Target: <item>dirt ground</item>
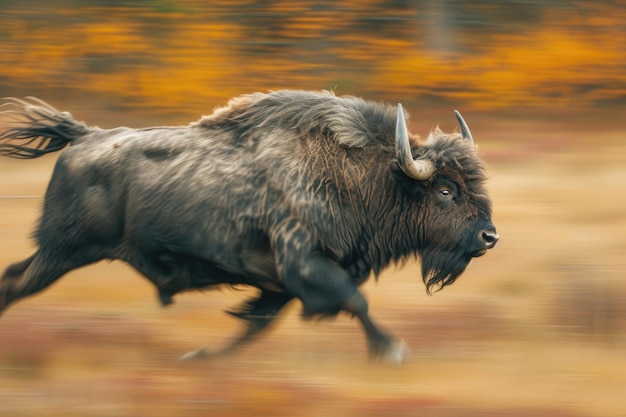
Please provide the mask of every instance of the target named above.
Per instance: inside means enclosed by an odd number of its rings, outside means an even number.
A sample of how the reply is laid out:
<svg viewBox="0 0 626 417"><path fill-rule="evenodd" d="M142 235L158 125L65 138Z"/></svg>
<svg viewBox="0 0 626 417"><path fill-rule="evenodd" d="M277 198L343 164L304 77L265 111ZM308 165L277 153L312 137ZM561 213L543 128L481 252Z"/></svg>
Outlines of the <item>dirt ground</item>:
<svg viewBox="0 0 626 417"><path fill-rule="evenodd" d="M417 263L390 269L364 286L374 317L392 333L404 339L412 350L412 358L401 367L369 362L360 327L346 316L333 321L304 322L299 319L299 306L294 304L272 330L234 356L206 363L178 363L179 355L203 345L218 348L239 330L239 323L221 311L245 299L246 291L226 290L178 296L174 305L166 309L159 307L154 289L132 269L120 263L102 263L74 271L45 292L11 307L0 319L0 415L53 417L140 416L430 416L434 417L499 416L585 417L590 416L623 416L626 409L626 285L624 281L626 240L626 175L624 131L609 128L600 132L526 120L496 123L478 120L472 128L488 166L489 188L494 204L494 220L502 240L492 252L474 261L456 284L429 298L425 293ZM57 155L34 161L0 160L0 263L2 267L30 255L34 248L29 236L36 218Z"/></svg>

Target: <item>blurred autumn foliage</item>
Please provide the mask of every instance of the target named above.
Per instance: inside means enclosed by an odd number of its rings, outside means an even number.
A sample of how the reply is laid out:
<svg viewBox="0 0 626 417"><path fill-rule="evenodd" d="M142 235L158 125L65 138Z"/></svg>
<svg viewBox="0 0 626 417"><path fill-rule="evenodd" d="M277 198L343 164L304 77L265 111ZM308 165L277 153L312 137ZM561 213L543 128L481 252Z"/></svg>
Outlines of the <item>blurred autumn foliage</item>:
<svg viewBox="0 0 626 417"><path fill-rule="evenodd" d="M448 100L483 109L519 106L542 108L593 106L623 102L626 95L626 54L623 34L626 9L615 2L564 1L528 2L510 0L498 2L372 0L360 1L349 0L306 2L283 0L260 2L245 0L215 1L176 0L92 1L68 0L53 2L0 1L0 95L35 95L80 100L96 97L112 106L170 111L181 106L190 111L208 112L207 103L224 102L228 97L252 91L284 88L329 89L381 99L415 97L433 103Z"/></svg>

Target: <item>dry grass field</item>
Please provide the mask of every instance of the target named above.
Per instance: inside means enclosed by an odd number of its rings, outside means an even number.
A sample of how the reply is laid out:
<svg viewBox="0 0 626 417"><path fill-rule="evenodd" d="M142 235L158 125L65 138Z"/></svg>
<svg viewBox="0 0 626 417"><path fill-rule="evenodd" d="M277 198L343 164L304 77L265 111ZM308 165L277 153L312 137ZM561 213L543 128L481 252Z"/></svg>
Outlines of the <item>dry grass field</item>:
<svg viewBox="0 0 626 417"><path fill-rule="evenodd" d="M397 416L462 417L470 416L549 417L623 416L626 409L626 286L623 280L626 248L626 175L624 131L608 127L600 132L570 124L525 119L495 122L474 117L472 129L488 166L489 188L494 204L494 220L502 239L494 250L473 262L456 284L431 297L426 296L416 262L390 269L364 286L375 318L412 347L412 359L400 368L368 361L363 336L357 323L344 316L332 321L302 322L296 302L269 333L233 356L204 363L181 363L176 360L183 353L201 346L220 347L239 330L239 323L221 311L245 299L245 291L227 290L179 295L173 307L159 308L153 288L133 270L120 262L102 263L74 271L45 292L11 307L0 319L0 415L20 417L191 416ZM38 216L41 201L36 198L0 199L0 266L28 257L33 250L29 235ZM42 196L57 155L34 161L0 160L0 196Z"/></svg>

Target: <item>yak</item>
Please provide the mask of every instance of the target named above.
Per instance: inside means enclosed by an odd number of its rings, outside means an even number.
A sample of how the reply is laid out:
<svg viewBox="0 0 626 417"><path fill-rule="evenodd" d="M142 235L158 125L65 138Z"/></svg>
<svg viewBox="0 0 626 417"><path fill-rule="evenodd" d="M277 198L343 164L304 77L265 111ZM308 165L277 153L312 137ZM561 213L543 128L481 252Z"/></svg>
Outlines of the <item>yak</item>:
<svg viewBox="0 0 626 417"><path fill-rule="evenodd" d="M360 321L366 336L371 356L402 362L409 348L371 321L367 303L359 288L371 275L377 276L388 265L418 258L428 294L453 283L474 257L483 255L500 239L491 220L491 203L485 188L485 173L470 131L461 114L455 111L460 131L448 134L435 127L424 142L408 132L403 105L393 106L326 91L317 92L286 90L242 95L187 126L103 129L88 126L37 98L9 99L3 114L13 120L0 136L0 155L30 159L66 148L58 158L43 201L43 212L34 233L37 249L33 255L8 267L0 279L0 313L16 301L43 290L71 270L105 259L126 261L156 286L159 302L168 306L176 293L226 286L252 286L259 291L230 314L244 320L246 330L228 346L213 352L203 349L184 355L185 359L206 358L233 351L268 327L283 307L295 298L302 302L302 317L333 317L344 311Z"/></svg>

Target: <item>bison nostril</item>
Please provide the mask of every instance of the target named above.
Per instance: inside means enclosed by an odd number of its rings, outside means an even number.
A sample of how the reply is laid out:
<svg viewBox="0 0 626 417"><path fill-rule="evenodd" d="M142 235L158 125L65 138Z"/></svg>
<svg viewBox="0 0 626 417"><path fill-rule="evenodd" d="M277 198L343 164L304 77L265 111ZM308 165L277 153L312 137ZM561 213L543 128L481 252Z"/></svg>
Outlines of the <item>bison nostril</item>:
<svg viewBox="0 0 626 417"><path fill-rule="evenodd" d="M486 247L490 249L491 248L496 244L499 239L499 235L494 231L490 231L484 230L481 233L481 237Z"/></svg>

